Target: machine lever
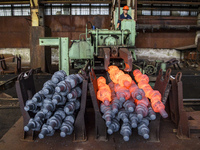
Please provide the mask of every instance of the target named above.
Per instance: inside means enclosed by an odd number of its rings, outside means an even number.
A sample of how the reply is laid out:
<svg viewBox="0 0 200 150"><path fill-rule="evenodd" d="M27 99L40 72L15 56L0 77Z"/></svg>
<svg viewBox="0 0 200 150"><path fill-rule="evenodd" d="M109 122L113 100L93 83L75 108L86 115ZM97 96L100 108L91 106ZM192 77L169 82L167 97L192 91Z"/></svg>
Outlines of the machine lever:
<svg viewBox="0 0 200 150"><path fill-rule="evenodd" d="M119 57L120 57L124 60L125 66L125 67L124 71L128 72L132 71L132 61L133 61L131 52L127 50L129 49L125 48L120 48L119 51Z"/></svg>

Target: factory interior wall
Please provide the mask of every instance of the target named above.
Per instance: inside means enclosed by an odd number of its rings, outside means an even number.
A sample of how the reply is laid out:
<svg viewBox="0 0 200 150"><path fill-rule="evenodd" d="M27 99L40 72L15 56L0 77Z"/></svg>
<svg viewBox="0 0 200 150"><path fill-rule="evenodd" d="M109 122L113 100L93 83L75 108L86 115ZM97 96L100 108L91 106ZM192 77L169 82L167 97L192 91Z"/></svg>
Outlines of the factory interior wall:
<svg viewBox="0 0 200 150"><path fill-rule="evenodd" d="M167 61L173 58L180 59L180 52L175 50L176 49L162 49L144 48L136 48L136 50L135 51L138 59L145 59L151 61L160 60ZM30 63L30 49L28 48L3 48L5 49L0 48L1 55L2 54L6 54L19 55L19 53L22 57L23 64L24 63ZM58 64L58 49L56 48L52 48L51 50L52 54L51 59L53 64Z"/></svg>
<svg viewBox="0 0 200 150"><path fill-rule="evenodd" d="M22 61L30 61L30 58L28 56L30 52L29 47L30 32L31 20L30 16L22 17L0 17L0 54L4 53L21 54L22 56ZM85 32L85 26L88 21L91 21L93 25L98 28L105 29L109 29L110 25L110 15L105 16L101 15L95 16L63 16L45 16L45 26L50 27L51 29L51 33L52 37L67 37L71 40L79 39L79 35ZM161 50L169 49L170 50L175 48L194 44L195 40L196 32L192 31L175 31L177 30L169 31L146 31L142 30L144 31L140 31L136 38L136 47L139 48L156 49L156 51ZM197 23L197 17L184 18L177 21L178 17L168 17L142 16L138 16L137 24L149 24L172 25L178 25L176 24L185 25L193 25ZM56 51L54 48L53 52L56 56ZM55 56L53 59L54 60L58 59ZM84 35L80 37L85 37Z"/></svg>
<svg viewBox="0 0 200 150"><path fill-rule="evenodd" d="M137 48L135 51L137 58L138 59L142 59L152 61L159 60L163 60L165 62L173 58L177 58L175 59L180 60L180 52L174 49L160 49L144 48Z"/></svg>
<svg viewBox="0 0 200 150"><path fill-rule="evenodd" d="M164 49L172 49L180 47L182 47L195 44L195 42L196 32L182 32L178 31L174 32L175 31L170 31L166 32L166 31L164 32L148 32L142 33L144 32L139 32L139 33L136 38L136 47L139 48L147 48Z"/></svg>
<svg viewBox="0 0 200 150"><path fill-rule="evenodd" d="M166 49L173 49L178 47L182 47L195 44L195 41L196 31L192 30L180 30L172 29L174 30L164 29L154 29L144 30L146 29L142 30L139 30L136 39L136 47L141 48L145 48ZM185 16L186 17L168 16L138 16L137 20L137 24L145 26L146 25L158 26L157 25L164 27L167 26L176 26L178 27L183 26L187 27L189 25L197 25L197 17Z"/></svg>

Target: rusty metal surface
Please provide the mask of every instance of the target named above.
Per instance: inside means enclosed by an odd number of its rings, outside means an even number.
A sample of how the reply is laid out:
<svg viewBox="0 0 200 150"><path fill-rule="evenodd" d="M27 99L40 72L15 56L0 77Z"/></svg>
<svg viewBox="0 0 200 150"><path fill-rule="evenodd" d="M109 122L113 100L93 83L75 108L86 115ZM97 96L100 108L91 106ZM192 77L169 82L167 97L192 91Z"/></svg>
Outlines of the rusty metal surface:
<svg viewBox="0 0 200 150"><path fill-rule="evenodd" d="M157 25L155 24L160 25L197 25L197 17L184 17L168 16L167 17L161 16L138 16L137 21L138 24L148 24Z"/></svg>
<svg viewBox="0 0 200 150"><path fill-rule="evenodd" d="M167 68L169 68L172 64L174 68L176 70L177 70L177 66L180 71L181 69L180 65L179 67L179 61L175 58L173 58L169 60L165 63L167 64Z"/></svg>
<svg viewBox="0 0 200 150"><path fill-rule="evenodd" d="M14 86L16 79L17 81L17 76L16 76L14 77L13 77L5 81L1 82L0 83L0 90L2 91L7 89L13 86Z"/></svg>
<svg viewBox="0 0 200 150"><path fill-rule="evenodd" d="M104 67L107 72L108 69L109 64L110 66L110 48L103 48L104 54Z"/></svg>
<svg viewBox="0 0 200 150"><path fill-rule="evenodd" d="M162 101L164 105L165 105L167 98L169 94L170 85L169 87L168 83L169 85L169 78L171 73L171 69L168 69L166 72L165 76L163 77L162 69L160 69L159 72L158 76L157 76L154 88L154 90L158 90L161 93L162 97ZM156 120L150 122L149 126L150 132L150 137L148 141L151 142L160 142L160 125L161 115L157 113L156 116Z"/></svg>
<svg viewBox="0 0 200 150"><path fill-rule="evenodd" d="M164 32L166 31L160 32L144 32L140 31L136 38L136 47L139 48L166 48L171 49L179 47L186 46L194 44L195 40L196 32L176 32L172 31Z"/></svg>
<svg viewBox="0 0 200 150"><path fill-rule="evenodd" d="M20 108L23 118L23 127L28 124L30 118L34 116L34 114L30 112L25 111L24 108L26 101L32 98L32 97L36 92L33 77L33 70L29 70L31 71L25 73L21 73L18 77L17 81L16 82L16 87L17 95L19 99ZM24 131L23 137L23 141L24 140L32 141L34 138L34 131L27 131L29 132Z"/></svg>
<svg viewBox="0 0 200 150"><path fill-rule="evenodd" d="M5 60L4 55L1 55L0 58L0 73L1 75L4 74L4 70L8 69L7 68L7 66Z"/></svg>
<svg viewBox="0 0 200 150"><path fill-rule="evenodd" d="M11 57L5 58L3 54L0 56L0 74L8 74L13 73L17 74L21 72L21 58L20 54L18 57L17 55L13 57ZM13 69L13 67L7 67L6 63L7 62L5 61L11 59L16 59L16 65Z"/></svg>
<svg viewBox="0 0 200 150"><path fill-rule="evenodd" d="M167 86L169 82L171 71L170 67L166 72L166 73L163 78L163 74L162 69L159 70L159 74L158 75L155 83L154 90L157 90L161 93L162 97L163 97Z"/></svg>
<svg viewBox="0 0 200 150"><path fill-rule="evenodd" d="M120 48L119 51L119 57L120 57L124 60L125 66L125 67L124 71L128 72L132 71L132 64L133 60L131 52L127 50L129 49L125 48Z"/></svg>
<svg viewBox="0 0 200 150"><path fill-rule="evenodd" d="M26 16L27 17L16 16L18 17L8 17L4 16L6 17L0 17L0 42L0 48L29 48L29 23L30 17Z"/></svg>
<svg viewBox="0 0 200 150"><path fill-rule="evenodd" d="M183 88L181 79L182 75L181 71L180 73L179 71L176 75L175 80L176 80L177 92L178 108L175 109L178 109L180 117L179 115L178 129L177 132L177 137L181 139L184 139L190 137L190 133L189 129L190 131L188 124L188 116L185 110L184 111L183 100Z"/></svg>
<svg viewBox="0 0 200 150"><path fill-rule="evenodd" d="M191 133L194 131L192 130L196 130L196 133L200 133L200 121L199 117L200 115L200 111L196 111L188 112L184 109L183 100L183 90L182 77L182 73L180 72L178 72L175 77L176 78L171 78L171 81L172 87L169 99L170 107L170 112L172 121L174 122L177 128L177 137L180 139L186 139L191 138Z"/></svg>
<svg viewBox="0 0 200 150"><path fill-rule="evenodd" d="M175 123L176 127L178 127L179 117L179 110L177 108L179 107L177 97L178 99L177 90L177 84L175 78L171 77L170 80L170 84L172 85L171 88L169 96L169 102L170 112L170 116L171 120Z"/></svg>
<svg viewBox="0 0 200 150"><path fill-rule="evenodd" d="M45 16L45 26L51 28L51 33L52 37L69 37L70 40L75 40L79 38L79 34L85 32L85 25L87 21L91 21L96 28L103 29L110 29L110 15L78 16L63 16L57 15L59 16ZM30 23L30 17L23 17L0 17L0 39L1 43L0 44L0 48L29 48L30 41L29 36L30 38L30 29L29 31ZM153 33L149 32L143 33L141 30L136 38L136 46L139 48L174 48L194 44L194 40L196 35L196 31L186 31L181 33L179 32L170 32L166 33L165 31L161 31L157 33ZM196 25L197 17L183 17L171 17L149 16L138 16L137 21L138 24L149 24L172 25Z"/></svg>
<svg viewBox="0 0 200 150"><path fill-rule="evenodd" d="M80 109L77 115L74 125L74 142L82 142L87 140L86 128L85 123L85 113L86 105L87 93L88 87L87 89L88 82L87 80L83 80L82 87L81 103Z"/></svg>
<svg viewBox="0 0 200 150"><path fill-rule="evenodd" d="M73 40L75 40L79 38L79 34L85 32L85 26L88 21L91 21L95 27L103 29L104 28L109 29L110 25L110 17L111 16L107 15L81 16L63 16L57 15L59 16L45 16L45 26L51 28L52 32L51 31L52 37L68 37ZM30 30L29 30L31 22L30 21L31 18L29 16L23 17L25 16L12 17L8 16L10 17L0 17L0 39L1 43L0 44L0 48L29 48L30 46Z"/></svg>
<svg viewBox="0 0 200 150"><path fill-rule="evenodd" d="M50 36L50 30L49 28L41 27L30 27L30 42L31 40L30 46L31 66L32 69L35 69L41 67L41 70L44 72L48 72L52 69L50 67L51 65L51 52L50 47L46 46L46 47L43 46L39 46L39 38L44 37L46 37Z"/></svg>
<svg viewBox="0 0 200 150"><path fill-rule="evenodd" d="M92 101L94 109L95 115L95 139L101 141L106 141L108 140L107 135L107 128L105 122L102 117L102 115L100 111L100 103L97 99L97 79L95 74L93 68L91 68L91 72L89 73L90 75L90 79L89 88Z"/></svg>
<svg viewBox="0 0 200 150"><path fill-rule="evenodd" d="M117 46L113 46L112 48L111 46L111 57L117 57L119 52L118 51L118 47Z"/></svg>
<svg viewBox="0 0 200 150"><path fill-rule="evenodd" d="M90 21L96 28L103 29L109 29L110 27L110 21L107 20L110 20L110 15L97 15L83 16L85 15L78 16L72 15L74 16L45 16L45 25L52 29L51 30L52 37L69 37L70 40L75 40L79 39L79 36L80 34L85 32L85 27L87 22Z"/></svg>

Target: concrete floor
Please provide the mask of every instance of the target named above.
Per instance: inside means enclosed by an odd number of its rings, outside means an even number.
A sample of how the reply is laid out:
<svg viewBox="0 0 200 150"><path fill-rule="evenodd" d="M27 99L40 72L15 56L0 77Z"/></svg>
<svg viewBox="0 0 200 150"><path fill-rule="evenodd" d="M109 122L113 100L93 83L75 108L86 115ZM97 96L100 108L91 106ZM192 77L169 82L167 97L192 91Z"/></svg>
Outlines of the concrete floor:
<svg viewBox="0 0 200 150"><path fill-rule="evenodd" d="M19 108L4 108L2 109L1 107L0 112L0 138L2 138L5 133L14 125L12 124L15 124L17 120L21 117L21 113Z"/></svg>
<svg viewBox="0 0 200 150"><path fill-rule="evenodd" d="M19 107L14 107L7 104L7 103L0 100L0 138L4 137L3 136L14 124L21 116L21 112ZM52 75L35 75L34 78L36 91L39 91L42 87L44 83L45 82L52 77L50 76ZM15 86L14 86L2 91L0 91L1 92L3 92L13 97L13 98L17 98L17 94L16 91ZM10 79L11 78L15 77L17 75L9 74L7 75L0 75L0 81L5 81ZM6 105L6 109L5 107Z"/></svg>
<svg viewBox="0 0 200 150"><path fill-rule="evenodd" d="M94 120L94 116L93 112L89 111L90 112L86 112L86 116L87 132L88 140L85 142L77 143L73 142L73 135L62 138L59 136L59 132L56 132L54 136L50 137L45 137L45 139L40 140L37 136L35 142L27 142L21 140L23 133L23 120L21 117L14 125L3 137L0 141L0 150L21 150L23 149L27 150L46 149L58 150L63 149L74 150L94 150L92 149L99 150L118 150L122 149L125 150L137 149L141 150L145 149L152 150L200 150L200 137L194 136L189 140L181 140L177 138L175 133L173 133L174 125L171 121L167 120L161 120L160 137L160 142L153 143L143 139L142 137L138 135L136 131L134 130L129 142L124 142L119 132L107 137L109 138L107 142L99 141L95 141Z"/></svg>

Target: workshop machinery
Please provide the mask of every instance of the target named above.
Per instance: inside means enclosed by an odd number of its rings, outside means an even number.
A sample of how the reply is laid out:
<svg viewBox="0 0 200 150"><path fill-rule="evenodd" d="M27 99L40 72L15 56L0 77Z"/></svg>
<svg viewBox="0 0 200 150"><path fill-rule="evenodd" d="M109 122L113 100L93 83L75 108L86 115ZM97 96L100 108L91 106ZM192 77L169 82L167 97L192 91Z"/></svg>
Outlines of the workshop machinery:
<svg viewBox="0 0 200 150"><path fill-rule="evenodd" d="M42 46L59 46L59 69L66 71L67 74L69 74L70 62L72 68L81 68L89 61L91 66L95 69L103 69L107 70L110 64L116 65L124 69L124 71L128 72L132 71L132 66L133 60L136 60L136 58L134 50L135 46L136 28L136 21L133 19L126 19L121 21L121 30L98 29L93 26L91 22L86 23L86 32L79 35L79 40L73 40L70 48L69 47L69 39L66 37L58 38L50 37L40 38L38 43ZM122 6L115 9L114 18L115 21L114 23L116 27L119 18L119 14L122 13ZM91 25L91 29L88 29L88 25ZM129 13L131 16L131 7Z"/></svg>

